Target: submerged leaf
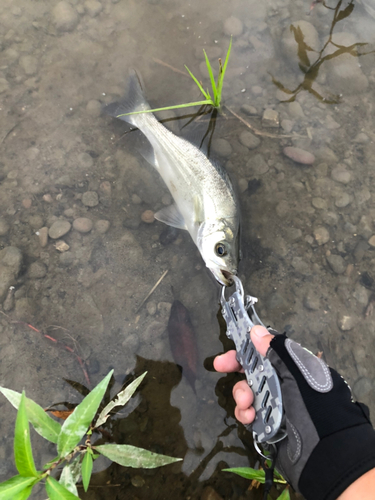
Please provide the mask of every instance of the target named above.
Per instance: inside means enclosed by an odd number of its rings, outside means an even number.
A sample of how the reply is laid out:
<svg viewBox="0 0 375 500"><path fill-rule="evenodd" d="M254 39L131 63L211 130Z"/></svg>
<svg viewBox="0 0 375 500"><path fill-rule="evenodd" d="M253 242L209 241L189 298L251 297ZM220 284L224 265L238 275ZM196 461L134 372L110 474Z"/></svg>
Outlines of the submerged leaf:
<svg viewBox="0 0 375 500"><path fill-rule="evenodd" d="M28 422L25 404L25 396L23 391L21 398L17 415L15 427L14 452L16 466L20 476L29 477L33 476L36 477L40 477L36 469L32 453L31 445L29 424Z"/></svg>
<svg viewBox="0 0 375 500"><path fill-rule="evenodd" d="M58 452L60 457L64 457L72 451L73 449L80 441L85 434L97 411L113 372L112 369L108 374L85 398L75 409L73 413L69 416L62 426L57 445Z"/></svg>
<svg viewBox="0 0 375 500"><path fill-rule="evenodd" d="M45 486L48 496L52 500L74 500L80 497L73 494L69 491L61 484L57 480L50 476L47 479Z"/></svg>
<svg viewBox="0 0 375 500"><path fill-rule="evenodd" d="M304 36L300 26L296 27L292 24L290 28L294 35L295 41L297 42L298 46L298 56L302 67L309 67L310 63L309 59L307 55L307 50L311 51L314 49L312 49L306 44L304 40Z"/></svg>
<svg viewBox="0 0 375 500"><path fill-rule="evenodd" d="M180 458L176 458L154 453L144 449L129 445L104 444L106 445L95 446L94 449L113 461L125 467L142 468L155 468L183 460Z"/></svg>
<svg viewBox="0 0 375 500"><path fill-rule="evenodd" d="M91 476L93 465L93 460L92 453L91 451L87 451L84 456L82 463L82 481L85 492L87 492Z"/></svg>
<svg viewBox="0 0 375 500"><path fill-rule="evenodd" d="M4 482L0 483L0 496L1 500L14 500L19 494L25 490L27 490L35 484L38 480L34 477L26 477L18 475L11 478Z"/></svg>
<svg viewBox="0 0 375 500"><path fill-rule="evenodd" d="M60 424L52 419L39 405L29 398L25 397L26 411L28 420L33 426L37 433L50 442L57 443L59 433L61 428ZM1 387L0 386L0 391L17 410L21 399L21 394L15 391Z"/></svg>
<svg viewBox="0 0 375 500"><path fill-rule="evenodd" d="M65 420L72 414L74 410L72 409L70 410L49 410L54 416L63 420Z"/></svg>
<svg viewBox="0 0 375 500"><path fill-rule="evenodd" d="M96 428L104 424L109 416L110 411L117 406L123 406L127 403L143 380L147 372L138 377L122 391L118 393L115 397L111 402L107 404L100 414L96 422L95 427Z"/></svg>
<svg viewBox="0 0 375 500"><path fill-rule="evenodd" d="M354 8L354 2L352 2L348 4L348 5L345 9L340 11L338 14L337 18L335 19L337 23L338 22L344 19L349 16L352 12Z"/></svg>

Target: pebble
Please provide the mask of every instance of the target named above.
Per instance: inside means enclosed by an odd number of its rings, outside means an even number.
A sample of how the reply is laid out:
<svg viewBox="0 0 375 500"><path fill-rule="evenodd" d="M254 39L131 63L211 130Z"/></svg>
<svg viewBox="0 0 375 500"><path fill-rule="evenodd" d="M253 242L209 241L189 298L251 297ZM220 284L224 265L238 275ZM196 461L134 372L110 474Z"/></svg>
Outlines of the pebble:
<svg viewBox="0 0 375 500"><path fill-rule="evenodd" d="M42 262L38 261L31 263L28 269L27 274L30 279L40 279L45 277L47 273L47 269L46 265Z"/></svg>
<svg viewBox="0 0 375 500"><path fill-rule="evenodd" d="M62 266L67 267L71 265L74 261L74 254L71 252L67 251L65 252L60 254L59 257L59 261Z"/></svg>
<svg viewBox="0 0 375 500"><path fill-rule="evenodd" d="M93 18L95 17L102 11L103 7L101 3L99 1L95 0L86 0L84 3L84 7L89 16Z"/></svg>
<svg viewBox="0 0 375 500"><path fill-rule="evenodd" d="M102 105L101 104L98 100L89 100L86 106L86 112L90 115L94 117L99 117L101 114Z"/></svg>
<svg viewBox="0 0 375 500"><path fill-rule="evenodd" d="M32 322L33 317L36 309L35 305L30 299L26 297L23 297L15 301L15 314L16 318L22 321Z"/></svg>
<svg viewBox="0 0 375 500"><path fill-rule="evenodd" d="M48 194L43 195L43 201L45 201L45 202L50 204L53 203L53 199L51 195L52 194L46 193Z"/></svg>
<svg viewBox="0 0 375 500"><path fill-rule="evenodd" d="M56 239L60 238L69 232L71 228L71 225L69 221L61 219L59 219L53 223L49 229L48 233L49 235L52 239Z"/></svg>
<svg viewBox="0 0 375 500"><path fill-rule="evenodd" d="M77 159L78 161L78 166L83 168L84 169L90 169L93 167L94 163L93 159L88 153L84 152L83 152L79 154Z"/></svg>
<svg viewBox="0 0 375 500"><path fill-rule="evenodd" d="M91 219L83 217L79 217L73 221L73 228L79 232L82 233L86 233L90 232L93 226L93 223Z"/></svg>
<svg viewBox="0 0 375 500"><path fill-rule="evenodd" d="M140 475L136 475L132 477L131 480L132 485L137 488L142 487L145 485L145 480Z"/></svg>
<svg viewBox="0 0 375 500"><path fill-rule="evenodd" d="M43 227L37 231L37 233L41 247L43 248L47 246L48 240L48 229L47 227Z"/></svg>
<svg viewBox="0 0 375 500"><path fill-rule="evenodd" d="M70 246L62 240L58 240L54 245L57 251L58 250L60 252L66 252L69 250Z"/></svg>
<svg viewBox="0 0 375 500"><path fill-rule="evenodd" d="M88 191L82 194L82 202L85 206L90 207L94 207L98 205L99 203L99 199L98 194L94 191Z"/></svg>
<svg viewBox="0 0 375 500"><path fill-rule="evenodd" d="M247 167L250 171L252 175L262 175L268 172L269 170L269 166L261 154L256 154L253 158L249 159L246 165Z"/></svg>
<svg viewBox="0 0 375 500"><path fill-rule="evenodd" d="M368 143L370 139L369 140L369 136L362 132L358 134L357 135L354 139L353 142L361 144L364 144Z"/></svg>
<svg viewBox="0 0 375 500"><path fill-rule="evenodd" d="M314 229L314 236L319 246L324 244L328 242L330 238L330 236L329 232L326 228L322 226L319 226Z"/></svg>
<svg viewBox="0 0 375 500"><path fill-rule="evenodd" d="M304 150L303 149L291 146L287 146L283 150L284 155L296 162L302 164L309 165L313 164L315 160L315 156L311 153Z"/></svg>
<svg viewBox="0 0 375 500"><path fill-rule="evenodd" d="M10 228L10 227L6 221L6 220L0 217L0 236L5 236L8 232Z"/></svg>
<svg viewBox="0 0 375 500"><path fill-rule="evenodd" d="M319 310L320 306L320 301L316 293L310 292L309 291L305 297L304 296L303 303L304 307L309 310L314 311Z"/></svg>
<svg viewBox="0 0 375 500"><path fill-rule="evenodd" d="M161 317L169 317L172 305L171 303L167 302L159 302L157 306L158 311Z"/></svg>
<svg viewBox="0 0 375 500"><path fill-rule="evenodd" d="M131 198L132 203L135 204L140 204L142 203L142 199L136 194L133 194Z"/></svg>
<svg viewBox="0 0 375 500"><path fill-rule="evenodd" d="M368 241L368 243L371 247L375 247L375 235L374 235L370 237Z"/></svg>
<svg viewBox="0 0 375 500"><path fill-rule="evenodd" d="M297 101L295 101L288 104L288 113L292 118L301 119L305 118L305 115L301 106Z"/></svg>
<svg viewBox="0 0 375 500"><path fill-rule="evenodd" d="M344 166L338 166L332 170L331 175L332 179L336 181L344 184L348 184L350 182L351 178L351 174L350 172L346 170Z"/></svg>
<svg viewBox="0 0 375 500"><path fill-rule="evenodd" d="M284 132L289 133L292 131L295 122L291 120L285 119L284 118L281 122L281 126L284 131Z"/></svg>
<svg viewBox="0 0 375 500"><path fill-rule="evenodd" d="M151 210L145 210L141 215L141 220L146 223L149 224L153 223L155 219L154 214L155 213Z"/></svg>
<svg viewBox="0 0 375 500"><path fill-rule="evenodd" d="M243 30L243 24L241 20L233 16L231 16L225 20L223 28L224 28L224 33L229 36L233 35L232 36L236 37L242 34Z"/></svg>
<svg viewBox="0 0 375 500"><path fill-rule="evenodd" d="M251 90L255 97L256 96L262 96L263 92L263 88L262 87L258 85L255 85L251 87Z"/></svg>
<svg viewBox="0 0 375 500"><path fill-rule="evenodd" d="M32 205L32 200L30 198L26 198L22 200L22 204L24 208L29 209L30 209Z"/></svg>
<svg viewBox="0 0 375 500"><path fill-rule="evenodd" d="M95 227L97 231L101 234L105 234L108 230L110 226L110 222L106 220L99 220L95 223Z"/></svg>
<svg viewBox="0 0 375 500"><path fill-rule="evenodd" d="M79 21L78 15L74 8L66 1L60 1L54 8L52 12L53 20L55 25L57 29L62 32L66 32L73 31L77 25Z"/></svg>
<svg viewBox="0 0 375 500"><path fill-rule="evenodd" d="M327 256L326 259L330 267L334 273L338 274L342 274L345 272L346 266L344 259L339 255L333 254Z"/></svg>
<svg viewBox="0 0 375 500"><path fill-rule="evenodd" d="M220 139L214 139L212 142L212 147L214 152L220 156L225 158L229 157L232 153L232 148L230 144L227 140L218 138Z"/></svg>
<svg viewBox="0 0 375 500"><path fill-rule="evenodd" d="M157 308L157 307L155 302L151 300L152 301L147 302L146 306L147 312L150 316L154 316L156 312Z"/></svg>
<svg viewBox="0 0 375 500"><path fill-rule="evenodd" d="M353 200L351 196L350 195L346 193L343 193L337 197L335 201L335 206L339 208L343 208L349 205L352 201Z"/></svg>
<svg viewBox="0 0 375 500"><path fill-rule="evenodd" d="M260 144L261 142L259 138L250 132L246 131L244 131L240 134L239 139L242 145L243 145L249 149L253 149L257 148Z"/></svg>
<svg viewBox="0 0 375 500"><path fill-rule="evenodd" d="M318 197L314 197L312 200L312 204L314 208L327 210L327 202L325 199Z"/></svg>
<svg viewBox="0 0 375 500"><path fill-rule="evenodd" d="M112 187L110 182L108 181L102 181L99 187L100 192L106 197L109 198L111 197Z"/></svg>
<svg viewBox="0 0 375 500"><path fill-rule="evenodd" d="M241 107L241 111L246 114L250 116L258 115L257 109L253 106L246 104Z"/></svg>
<svg viewBox="0 0 375 500"><path fill-rule="evenodd" d="M354 383L353 387L353 391L355 396L358 400L360 400L372 391L373 387L372 380L366 377L362 377L358 379Z"/></svg>
<svg viewBox="0 0 375 500"><path fill-rule="evenodd" d="M24 71L27 76L31 76L36 74L37 73L38 61L34 56L27 55L23 55L19 60L19 64Z"/></svg>
<svg viewBox="0 0 375 500"><path fill-rule="evenodd" d="M360 205L364 203L370 199L371 198L371 194L368 188L366 186L361 189L357 190L355 190L354 194L357 204Z"/></svg>
<svg viewBox="0 0 375 500"><path fill-rule="evenodd" d="M264 110L262 118L262 123L263 127L276 128L278 128L280 124L279 117L279 113L275 110L268 108Z"/></svg>
<svg viewBox="0 0 375 500"><path fill-rule="evenodd" d="M344 315L339 315L338 318L337 322L340 329L340 330L344 331L348 331L352 330L357 323L357 321L355 317Z"/></svg>
<svg viewBox="0 0 375 500"><path fill-rule="evenodd" d="M0 264L6 266L11 269L14 274L17 276L21 268L23 258L20 250L16 247L12 246L8 246L0 251Z"/></svg>
<svg viewBox="0 0 375 500"><path fill-rule="evenodd" d="M0 94L6 91L10 88L10 86L8 82L5 78L0 78Z"/></svg>

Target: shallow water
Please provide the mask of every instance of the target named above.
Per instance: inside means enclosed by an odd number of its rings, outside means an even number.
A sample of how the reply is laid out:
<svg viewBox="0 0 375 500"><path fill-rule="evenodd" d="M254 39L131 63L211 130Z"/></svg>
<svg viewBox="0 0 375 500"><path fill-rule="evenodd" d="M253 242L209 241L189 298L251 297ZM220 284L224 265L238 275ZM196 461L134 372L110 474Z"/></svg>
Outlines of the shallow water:
<svg viewBox="0 0 375 500"><path fill-rule="evenodd" d="M60 401L78 402L81 398L63 379L88 383L71 347L85 361L91 385L95 385L114 367L117 390L128 374L149 372L140 391L140 404L127 420L119 418L112 430L116 440L184 458L183 463L149 472L99 464L93 487L84 498L208 498L208 485L225 499L256 498L259 493L247 492L248 482L219 471L225 466L247 465L249 461L234 417L230 391L235 378L212 373L209 358L230 346L218 321L218 288L211 278L188 234L181 231L173 242L159 239L166 227L157 221L147 225L140 217L147 210L155 211L170 203L170 195L157 174L134 149L132 136L123 123L100 115L100 106L121 97L129 68L136 67L142 75L150 102L158 107L201 99L192 80L184 74L184 63L207 84L202 48L213 60L224 57L233 32L233 47L224 89L225 109L216 129L212 147L238 187L243 219L241 275L247 292L260 298L258 312L262 320L322 355L346 377L356 397L368 404L374 414L374 323L372 311L375 290L374 85L375 19L357 2L349 16L333 24L334 11L318 3L311 12L309 2L236 0L218 6L211 2L72 0L69 7L50 1L1 0L0 9L0 146L0 249L15 247L0 254L0 360L0 385L20 391L24 388L28 395L44 406ZM176 297L188 308L195 330L199 352L196 394L173 362L166 329L170 306ZM15 473L11 458L15 411L2 399L0 429L0 481ZM70 248L62 253L55 248L56 239L45 239L41 230L59 220L73 221L84 216L94 223L88 233L72 228L61 238ZM282 154L286 146L298 147L315 155L313 165L301 165ZM55 449L34 436L36 463L41 464L53 457ZM145 304L141 303L166 270L166 275ZM264 110L276 110L276 119L264 120ZM327 59L340 45L343 54ZM45 498L43 491L36 491L33 498Z"/></svg>

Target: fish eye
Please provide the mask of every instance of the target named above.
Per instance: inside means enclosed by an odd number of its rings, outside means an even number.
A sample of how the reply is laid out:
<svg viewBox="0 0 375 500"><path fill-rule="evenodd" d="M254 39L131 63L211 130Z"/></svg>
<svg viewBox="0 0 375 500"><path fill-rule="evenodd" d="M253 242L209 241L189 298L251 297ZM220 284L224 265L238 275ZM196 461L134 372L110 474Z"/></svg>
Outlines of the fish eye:
<svg viewBox="0 0 375 500"><path fill-rule="evenodd" d="M217 243L215 247L215 252L218 256L222 257L226 255L227 253L227 251L225 245L222 243Z"/></svg>

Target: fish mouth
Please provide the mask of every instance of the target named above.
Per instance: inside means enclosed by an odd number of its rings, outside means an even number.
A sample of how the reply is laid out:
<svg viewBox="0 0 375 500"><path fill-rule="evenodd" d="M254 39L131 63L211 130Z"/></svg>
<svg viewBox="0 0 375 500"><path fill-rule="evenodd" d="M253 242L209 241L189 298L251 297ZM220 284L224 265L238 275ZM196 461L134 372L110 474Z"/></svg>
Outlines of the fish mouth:
<svg viewBox="0 0 375 500"><path fill-rule="evenodd" d="M212 269L213 268L210 269L214 276L217 281L222 285L226 286L230 286L234 283L233 282L232 276L236 274L236 271L232 272L227 271L229 270L219 269Z"/></svg>

